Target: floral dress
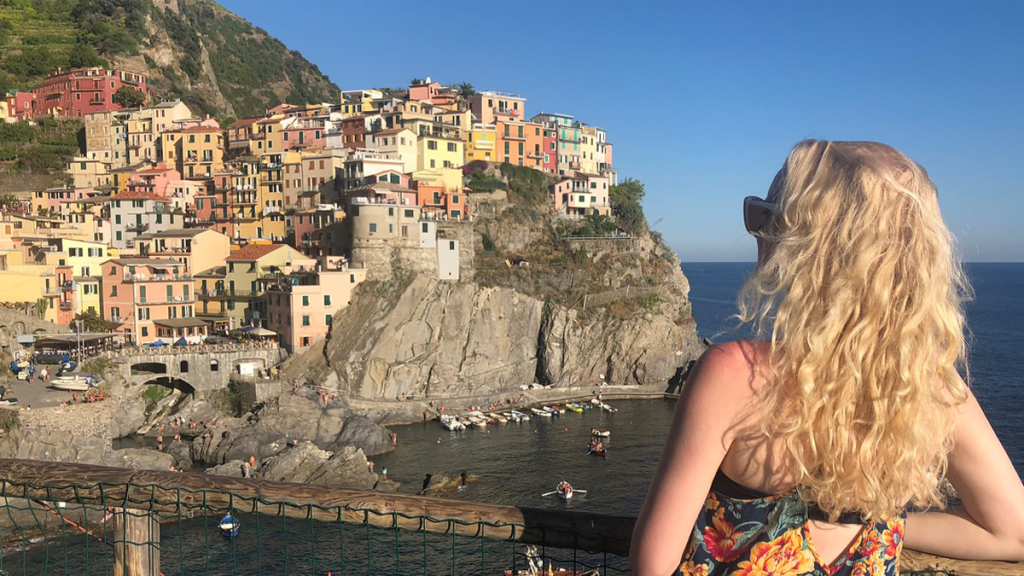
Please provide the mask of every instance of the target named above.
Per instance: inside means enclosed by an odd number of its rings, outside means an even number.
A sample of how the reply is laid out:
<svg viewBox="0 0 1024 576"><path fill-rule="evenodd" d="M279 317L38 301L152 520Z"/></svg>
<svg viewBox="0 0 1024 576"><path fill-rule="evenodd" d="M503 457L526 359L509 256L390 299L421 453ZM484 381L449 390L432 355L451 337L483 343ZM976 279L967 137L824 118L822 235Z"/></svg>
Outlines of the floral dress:
<svg viewBox="0 0 1024 576"><path fill-rule="evenodd" d="M814 515L794 491L779 495L762 494L741 486L719 471L702 511L698 518L679 571L687 576L897 576L906 518L905 512L884 521L864 526L845 553L828 566L820 557L808 536L809 522Z"/></svg>

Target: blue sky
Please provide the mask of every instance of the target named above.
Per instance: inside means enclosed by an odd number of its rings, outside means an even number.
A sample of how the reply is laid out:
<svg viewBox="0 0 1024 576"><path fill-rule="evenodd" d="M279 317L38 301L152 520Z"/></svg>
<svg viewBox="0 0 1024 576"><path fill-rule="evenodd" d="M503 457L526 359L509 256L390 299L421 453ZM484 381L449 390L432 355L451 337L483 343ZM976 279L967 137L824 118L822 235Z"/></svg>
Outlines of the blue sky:
<svg viewBox="0 0 1024 576"><path fill-rule="evenodd" d="M300 51L344 89L404 85L412 78L429 76L443 83L470 82L478 89L514 91L527 97L527 116L542 111L564 112L608 130L620 177L635 177L646 183L648 217L683 261L752 261L755 257L754 241L743 232L739 205L744 195L762 195L792 144L805 138L876 140L894 145L922 164L936 182L945 219L958 239L964 258L970 261L1024 261L1024 33L1024 2L988 0L981 2L828 2L794 1L704 2L536 1L454 4L394 0L386 3L315 0L220 0L221 4Z"/></svg>

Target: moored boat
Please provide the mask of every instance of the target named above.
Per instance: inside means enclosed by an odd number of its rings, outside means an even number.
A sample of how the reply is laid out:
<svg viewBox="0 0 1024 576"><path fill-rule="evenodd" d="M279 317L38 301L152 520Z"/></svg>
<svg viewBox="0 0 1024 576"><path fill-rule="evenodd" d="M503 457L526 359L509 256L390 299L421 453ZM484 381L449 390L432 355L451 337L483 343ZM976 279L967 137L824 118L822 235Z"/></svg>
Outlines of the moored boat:
<svg viewBox="0 0 1024 576"><path fill-rule="evenodd" d="M522 412L517 411L513 410L510 414L519 421L526 421L530 420L530 416Z"/></svg>
<svg viewBox="0 0 1024 576"><path fill-rule="evenodd" d="M614 408L609 405L603 402L600 406L602 410L607 411L605 412L613 413L618 411L618 409Z"/></svg>
<svg viewBox="0 0 1024 576"><path fill-rule="evenodd" d="M220 520L218 527L223 537L234 537L238 535L240 527L240 522L229 513Z"/></svg>
<svg viewBox="0 0 1024 576"><path fill-rule="evenodd" d="M578 413L582 413L584 409L575 403L568 403L567 405L566 403L566 408L572 411Z"/></svg>
<svg viewBox="0 0 1024 576"><path fill-rule="evenodd" d="M451 431L456 431L463 430L467 427L455 417L450 415L441 415L440 420L442 426Z"/></svg>
<svg viewBox="0 0 1024 576"><path fill-rule="evenodd" d="M80 374L67 374L55 377L52 381L50 385L53 389L68 391L79 391L83 392L88 390L91 386L91 378Z"/></svg>
<svg viewBox="0 0 1024 576"><path fill-rule="evenodd" d="M503 416L493 412L491 412L486 415L489 417L496 423L505 424L509 420Z"/></svg>
<svg viewBox="0 0 1024 576"><path fill-rule="evenodd" d="M535 408L530 408L531 412L535 415L542 417L552 417L552 413L541 409Z"/></svg>

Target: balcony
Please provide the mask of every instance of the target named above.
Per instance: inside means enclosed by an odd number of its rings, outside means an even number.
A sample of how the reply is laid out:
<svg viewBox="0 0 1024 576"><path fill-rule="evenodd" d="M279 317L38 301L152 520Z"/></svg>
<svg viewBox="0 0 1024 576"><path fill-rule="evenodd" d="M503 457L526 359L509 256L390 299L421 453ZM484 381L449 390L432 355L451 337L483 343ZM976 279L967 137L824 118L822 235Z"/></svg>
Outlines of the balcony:
<svg viewBox="0 0 1024 576"><path fill-rule="evenodd" d="M251 299L261 297L265 292L261 290L235 289L227 288L215 288L217 289L198 290L196 294L200 300L219 299Z"/></svg>
<svg viewBox="0 0 1024 576"><path fill-rule="evenodd" d="M61 301L59 307L61 310L65 311L69 311L73 309L73 305L71 302L65 301Z"/></svg>
<svg viewBox="0 0 1024 576"><path fill-rule="evenodd" d="M146 231L150 228L148 223L135 223L133 224L128 224L126 228L128 231L133 232L141 233Z"/></svg>
<svg viewBox="0 0 1024 576"><path fill-rule="evenodd" d="M157 274L152 275L126 274L123 277L123 282L128 283L168 282L175 281L192 281L194 277L190 274L177 274L173 275Z"/></svg>
<svg viewBox="0 0 1024 576"><path fill-rule="evenodd" d="M232 203L235 205L253 205L257 204L257 194L237 194L232 199Z"/></svg>
<svg viewBox="0 0 1024 576"><path fill-rule="evenodd" d="M166 296L152 297L141 297L136 300L135 305L155 305L178 304L185 304L194 303L195 299L191 297L177 296L168 297Z"/></svg>
<svg viewBox="0 0 1024 576"><path fill-rule="evenodd" d="M263 208L262 214L265 216L272 214L280 214L282 211L281 207L275 206L269 206Z"/></svg>

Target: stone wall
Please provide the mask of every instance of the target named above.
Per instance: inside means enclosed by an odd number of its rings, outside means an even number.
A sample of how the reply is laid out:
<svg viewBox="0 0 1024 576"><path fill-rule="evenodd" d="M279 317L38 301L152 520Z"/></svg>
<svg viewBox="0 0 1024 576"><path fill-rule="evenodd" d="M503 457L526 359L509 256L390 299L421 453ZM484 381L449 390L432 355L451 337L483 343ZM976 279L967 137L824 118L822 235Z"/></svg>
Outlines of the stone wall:
<svg viewBox="0 0 1024 576"><path fill-rule="evenodd" d="M246 361L256 363L260 368L268 369L281 363L287 357L287 352L279 348L261 348L233 351L206 352L194 351L169 353L137 354L118 359L123 376L128 383L143 384L162 378L172 378L184 381L195 390L197 398L203 398L209 392L226 388L234 375L237 377L239 364ZM163 365L165 372L138 372L133 374L133 367L142 367L142 365Z"/></svg>

